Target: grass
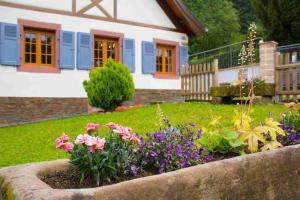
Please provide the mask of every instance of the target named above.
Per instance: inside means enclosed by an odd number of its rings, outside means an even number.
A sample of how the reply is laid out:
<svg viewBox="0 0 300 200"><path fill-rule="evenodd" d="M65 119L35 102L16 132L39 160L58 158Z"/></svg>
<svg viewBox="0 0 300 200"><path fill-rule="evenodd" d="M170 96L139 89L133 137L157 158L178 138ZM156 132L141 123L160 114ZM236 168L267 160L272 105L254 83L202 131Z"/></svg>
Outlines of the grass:
<svg viewBox="0 0 300 200"><path fill-rule="evenodd" d="M32 162L51 160L66 158L67 156L64 152L55 149L54 141L63 131L73 139L79 134L83 133L86 125L89 121L102 124L101 134L104 135L110 131L102 126L111 121L126 126L132 127L135 132L144 135L148 131L154 131L156 128L155 124L156 118L156 105L139 108L133 110L102 114L93 115L55 120L4 128L0 128L0 167ZM222 123L228 127L232 127L232 118L234 114L235 105L214 105L207 103L180 103L178 104L165 104L161 105L163 112L170 117L172 123L184 123L195 122L199 127L203 127L211 120L212 116L222 116ZM254 106L254 114L253 112L254 123L258 123L266 118L271 113L274 119L279 119L281 114L284 112L284 107L280 105L267 105L261 106Z"/></svg>

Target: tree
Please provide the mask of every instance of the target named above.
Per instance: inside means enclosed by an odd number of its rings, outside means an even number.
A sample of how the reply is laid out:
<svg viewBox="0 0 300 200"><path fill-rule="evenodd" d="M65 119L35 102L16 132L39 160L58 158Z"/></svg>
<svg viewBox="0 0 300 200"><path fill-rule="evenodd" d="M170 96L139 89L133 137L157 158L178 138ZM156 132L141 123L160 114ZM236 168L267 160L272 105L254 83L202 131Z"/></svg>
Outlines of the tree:
<svg viewBox="0 0 300 200"><path fill-rule="evenodd" d="M296 43L300 42L300 0L252 0L253 4L260 19L264 25L266 29L267 33L267 40L273 40L277 42L282 45Z"/></svg>
<svg viewBox="0 0 300 200"><path fill-rule="evenodd" d="M258 20L255 9L252 3L251 4L251 0L231 0L234 6L238 11L240 20L241 32L245 34L248 32L248 26L253 22L257 23L258 21Z"/></svg>
<svg viewBox="0 0 300 200"><path fill-rule="evenodd" d="M206 28L207 32L203 35L199 37L192 39L190 43L190 53L193 53L210 49L218 47L229 44L236 41L239 41L241 36L240 33L240 29L239 18L237 10L233 7L233 3L227 0L183 0L187 6L198 19L203 23Z"/></svg>

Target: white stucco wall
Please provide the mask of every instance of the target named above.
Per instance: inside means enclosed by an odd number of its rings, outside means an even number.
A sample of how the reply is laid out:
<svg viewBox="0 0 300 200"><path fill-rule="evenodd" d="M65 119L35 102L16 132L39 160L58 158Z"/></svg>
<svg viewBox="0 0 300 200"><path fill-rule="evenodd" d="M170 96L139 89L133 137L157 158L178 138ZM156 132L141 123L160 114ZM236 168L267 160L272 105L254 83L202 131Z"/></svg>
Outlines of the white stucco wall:
<svg viewBox="0 0 300 200"><path fill-rule="evenodd" d="M168 79L157 79L150 75L144 75L142 72L141 61L141 41L153 41L153 38L157 38L179 42L186 42L181 40L187 35L180 33L162 30L122 24L76 17L39 12L28 10L18 9L0 6L0 22L15 23L16 25L18 18L52 23L60 23L62 27L62 30L78 32L88 32L92 29L124 33L126 38L135 38L136 58L136 71L132 74L134 79L135 83L137 89L181 89L180 80ZM82 86L82 81L88 78L88 72L83 70L61 70L61 74L45 74L39 73L17 72L15 67L5 66L0 66L0 96L45 97L85 97L86 95ZM144 9L148 9L146 5Z"/></svg>
<svg viewBox="0 0 300 200"><path fill-rule="evenodd" d="M226 83L233 83L234 81L239 79L239 70L244 69L248 70L247 71L247 79L250 80L253 78L261 77L260 76L260 67L258 66L253 66L249 67L239 67L227 69L220 69L218 73L218 78L219 84Z"/></svg>

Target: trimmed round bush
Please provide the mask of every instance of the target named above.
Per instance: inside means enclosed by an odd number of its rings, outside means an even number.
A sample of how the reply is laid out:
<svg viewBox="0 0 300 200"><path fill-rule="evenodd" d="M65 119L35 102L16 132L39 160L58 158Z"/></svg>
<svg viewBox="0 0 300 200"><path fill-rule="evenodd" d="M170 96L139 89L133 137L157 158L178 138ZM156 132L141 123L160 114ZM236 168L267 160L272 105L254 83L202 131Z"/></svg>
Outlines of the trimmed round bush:
<svg viewBox="0 0 300 200"><path fill-rule="evenodd" d="M99 67L91 71L89 75L90 80L86 81L86 79L83 83L85 90L87 93L89 102L92 106L104 109L104 110L109 111L114 110L118 106L119 106L125 101L132 99L134 95L134 84L133 79L127 66L122 64L116 63L111 59L108 59L107 63L103 67Z"/></svg>

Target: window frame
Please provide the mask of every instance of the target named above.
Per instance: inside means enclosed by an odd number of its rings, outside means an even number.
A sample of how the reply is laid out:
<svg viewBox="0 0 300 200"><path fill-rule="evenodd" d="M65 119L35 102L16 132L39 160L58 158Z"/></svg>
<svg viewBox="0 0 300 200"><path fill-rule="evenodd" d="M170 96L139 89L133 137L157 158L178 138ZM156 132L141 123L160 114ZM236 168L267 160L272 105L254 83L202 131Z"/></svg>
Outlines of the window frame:
<svg viewBox="0 0 300 200"><path fill-rule="evenodd" d="M94 44L95 38L105 38L109 40L110 39L115 40L118 42L118 46L117 51L118 52L115 60L117 60L117 62L121 63L123 62L122 57L123 52L122 45L124 37L124 34L122 33L113 32L100 30L92 29L91 29L92 45L92 69L94 69L95 63L94 52L95 52L94 48Z"/></svg>
<svg viewBox="0 0 300 200"><path fill-rule="evenodd" d="M22 59L23 65L25 66L44 67L44 66L49 67L55 67L55 36L54 32L44 30L40 30L29 28L25 28L24 31L25 37L23 38L24 42L23 40L24 45L23 46L23 55L24 59ZM36 63L27 63L26 60L26 35L27 33L34 34L36 34ZM54 37L51 43L52 48L51 51L52 58L51 56L51 64L43 64L42 61L41 56L43 55L42 51L42 47L41 38L43 34L48 34ZM46 56L48 55L47 53Z"/></svg>
<svg viewBox="0 0 300 200"><path fill-rule="evenodd" d="M174 68L174 72L170 73L163 73L155 71L154 78L163 79L180 79L180 75L179 60L179 42L172 41L168 40L160 39L155 38L154 41L156 47L163 46L171 47L174 49L173 54ZM155 52L155 60L156 58L156 50ZM156 68L157 70L157 66L155 66Z"/></svg>
<svg viewBox="0 0 300 200"><path fill-rule="evenodd" d="M18 19L18 23L20 27L20 32L21 36L20 39L21 55L20 53L21 59L20 65L17 69L18 72L22 72L43 73L60 73L59 62L59 41L61 26L60 24L48 23L30 20L22 19ZM25 63L25 30L30 30L40 32L52 32L54 35L54 39L53 43L54 45L52 49L54 55L52 59L53 64L49 65L45 64L33 64Z"/></svg>
<svg viewBox="0 0 300 200"><path fill-rule="evenodd" d="M176 74L175 59L175 47L170 46L166 45L157 44L156 47L156 54L158 49L161 49L162 59L161 65L162 71L157 71L157 63L158 65L157 58L157 54L155 55L156 59L156 74L165 75L174 75ZM172 70L171 72L167 72L166 55L167 50L171 50L171 64Z"/></svg>
<svg viewBox="0 0 300 200"><path fill-rule="evenodd" d="M119 59L119 51L120 53L119 46L119 41L117 39L113 38L109 38L105 37L95 36L93 42L94 48L93 52L94 56L93 64L94 63L93 67L99 67L94 65L96 60L95 55L95 43L96 41L100 42L101 41L103 43L102 56L103 63L106 63L108 58L107 54L108 50L107 51L107 46L109 42L115 42L116 45L115 50L115 59L114 57L115 62L120 62Z"/></svg>

